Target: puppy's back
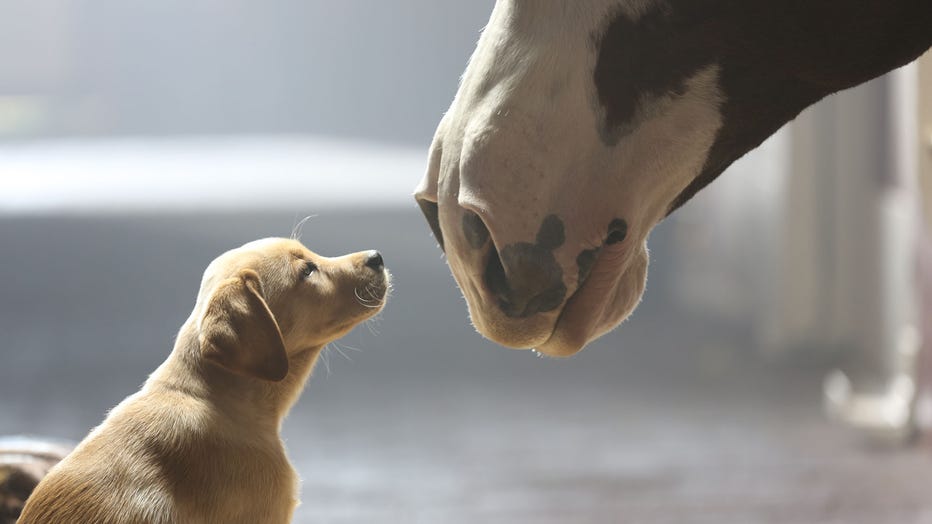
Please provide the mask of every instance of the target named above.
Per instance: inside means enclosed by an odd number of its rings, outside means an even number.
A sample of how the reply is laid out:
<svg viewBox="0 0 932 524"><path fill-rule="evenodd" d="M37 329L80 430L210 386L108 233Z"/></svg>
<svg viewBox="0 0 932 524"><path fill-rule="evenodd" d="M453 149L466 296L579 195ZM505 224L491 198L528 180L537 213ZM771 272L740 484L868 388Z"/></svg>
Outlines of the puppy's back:
<svg viewBox="0 0 932 524"><path fill-rule="evenodd" d="M19 522L25 524L71 523L132 524L223 524L269 522L289 522L297 500L297 477L287 460L279 439L261 439L218 416L212 408L191 397L163 392L140 392L117 406L103 423L41 481L27 502Z"/></svg>
<svg viewBox="0 0 932 524"><path fill-rule="evenodd" d="M127 485L120 483L119 478L128 472L117 465L107 471L69 467L64 464L62 468L52 471L39 485L28 501L18 522L23 524L70 523L90 523L113 524L136 523L168 524L179 522L175 517L169 499L162 494L160 489L132 483L136 488L136 492L130 492Z"/></svg>
<svg viewBox="0 0 932 524"><path fill-rule="evenodd" d="M70 523L96 523L107 524L140 523L165 524L177 522L170 491L160 469L153 459L158 444L152 441L148 428L138 427L138 421L125 413L132 410L134 397L130 397L111 412L105 421L43 478L29 498L18 522L23 524Z"/></svg>

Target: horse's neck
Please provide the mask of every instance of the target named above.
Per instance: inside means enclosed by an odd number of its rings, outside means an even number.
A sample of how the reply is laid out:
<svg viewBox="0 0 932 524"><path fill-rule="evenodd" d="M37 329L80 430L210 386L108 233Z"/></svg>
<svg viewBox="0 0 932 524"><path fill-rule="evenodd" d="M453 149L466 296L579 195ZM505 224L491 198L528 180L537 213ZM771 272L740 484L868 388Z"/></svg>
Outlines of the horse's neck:
<svg viewBox="0 0 932 524"><path fill-rule="evenodd" d="M706 2L691 2L687 0L677 0L677 8L686 11L686 16L700 16L698 4L712 5L712 13L706 15L728 22L728 28L721 28L729 35L724 52L730 60L766 60L768 69L776 69L829 93L858 84L910 61L932 43L932 5L926 0L790 0L778 2L763 0L721 0Z"/></svg>
<svg viewBox="0 0 932 524"><path fill-rule="evenodd" d="M722 172L733 161L755 147L805 108L831 93L857 85L905 64L917 57L932 44L932 4L927 0L795 0L779 1L757 0L672 0L672 16L694 31L691 45L708 47L714 62L718 63L723 102L722 106L723 126L701 174L674 203L673 210Z"/></svg>

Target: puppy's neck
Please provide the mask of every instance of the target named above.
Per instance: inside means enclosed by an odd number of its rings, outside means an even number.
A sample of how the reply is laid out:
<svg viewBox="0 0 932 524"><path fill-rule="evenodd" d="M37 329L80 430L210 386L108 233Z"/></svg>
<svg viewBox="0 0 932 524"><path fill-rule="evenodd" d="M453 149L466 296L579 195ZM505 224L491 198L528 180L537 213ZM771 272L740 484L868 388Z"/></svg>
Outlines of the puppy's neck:
<svg viewBox="0 0 932 524"><path fill-rule="evenodd" d="M144 391L168 391L196 398L209 404L218 413L236 422L262 429L278 431L284 418L300 394L313 368L322 346L308 348L293 355L289 355L289 371L285 378L278 382L271 382L236 374L201 357L200 347L194 322L189 319L180 331L171 355L147 380Z"/></svg>

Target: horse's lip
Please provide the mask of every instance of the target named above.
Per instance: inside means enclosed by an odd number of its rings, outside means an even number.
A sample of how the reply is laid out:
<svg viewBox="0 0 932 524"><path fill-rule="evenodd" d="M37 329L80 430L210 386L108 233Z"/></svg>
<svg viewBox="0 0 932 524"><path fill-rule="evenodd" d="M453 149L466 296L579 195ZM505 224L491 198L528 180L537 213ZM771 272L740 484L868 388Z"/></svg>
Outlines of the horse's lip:
<svg viewBox="0 0 932 524"><path fill-rule="evenodd" d="M612 275L611 279L615 284L621 273L611 266L619 263L617 258L603 249L585 280L564 302L558 310L538 314L526 319L512 319L500 314L490 314L490 310L497 310L496 297L478 276L471 275L464 279L466 285L461 287L471 308L470 294L486 307L478 307L472 323L482 335L490 340L507 347L524 350L534 348L551 357L568 357L582 350L594 336L595 329L603 317L603 307L614 299L616 285L602 292L592 286L601 287L594 277L609 271ZM505 329L513 334L515 328L526 325L532 318L538 321L549 315L552 320L546 326L540 325L539 335L532 335L533 329L527 332L522 342L504 339L493 326L501 322L512 327ZM485 266L489 252L482 253L480 267ZM578 315L577 322L568 323L568 319ZM529 339L538 340L533 343Z"/></svg>
<svg viewBox="0 0 932 524"><path fill-rule="evenodd" d="M546 355L556 357L567 357L576 354L586 346L593 337L594 329L603 318L605 305L613 302L617 288L617 280L625 271L613 271L613 287L600 294L598 290L593 290L593 277L600 275L606 271L612 271L611 266L614 262L611 257L599 256L586 279L565 302L554 324L549 338L535 349ZM573 323L569 323L573 316L580 315L579 310L583 310L582 316Z"/></svg>
<svg viewBox="0 0 932 524"><path fill-rule="evenodd" d="M557 357L566 357L571 356L577 353L585 346L588 341L588 337L579 337L580 331L579 327L569 326L565 323L567 311L573 312L578 298L585 286L585 282L565 303L554 323L553 328L547 340L534 349L548 356ZM571 335L568 341L563 335Z"/></svg>
<svg viewBox="0 0 932 524"><path fill-rule="evenodd" d="M497 298L480 279L466 277L460 285L470 311L470 316L474 326L485 338L508 348L525 350L538 346L550 338L560 314L556 310L546 313L541 313L525 318L509 318L497 305ZM545 324L541 321L549 315L551 320ZM515 335L520 332L520 336Z"/></svg>

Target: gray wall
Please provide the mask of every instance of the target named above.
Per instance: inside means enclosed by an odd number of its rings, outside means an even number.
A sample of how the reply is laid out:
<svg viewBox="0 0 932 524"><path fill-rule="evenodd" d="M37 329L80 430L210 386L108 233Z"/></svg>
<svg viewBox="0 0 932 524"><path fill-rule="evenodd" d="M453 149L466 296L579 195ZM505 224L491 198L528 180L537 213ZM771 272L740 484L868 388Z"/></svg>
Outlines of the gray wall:
<svg viewBox="0 0 932 524"><path fill-rule="evenodd" d="M0 137L104 134L273 133L311 133L423 144L430 139L437 121L452 99L460 75L491 10L493 1L363 0L186 1L126 2L121 0L36 2L17 0L0 4L0 64Z"/></svg>

